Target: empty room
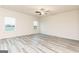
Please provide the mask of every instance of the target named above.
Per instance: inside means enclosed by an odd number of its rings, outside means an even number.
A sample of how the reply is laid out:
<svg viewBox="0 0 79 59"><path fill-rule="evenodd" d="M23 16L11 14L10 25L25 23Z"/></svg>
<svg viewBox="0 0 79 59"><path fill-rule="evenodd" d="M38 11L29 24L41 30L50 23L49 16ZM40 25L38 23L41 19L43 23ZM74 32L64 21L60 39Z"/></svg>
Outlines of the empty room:
<svg viewBox="0 0 79 59"><path fill-rule="evenodd" d="M79 53L79 5L0 5L0 53Z"/></svg>

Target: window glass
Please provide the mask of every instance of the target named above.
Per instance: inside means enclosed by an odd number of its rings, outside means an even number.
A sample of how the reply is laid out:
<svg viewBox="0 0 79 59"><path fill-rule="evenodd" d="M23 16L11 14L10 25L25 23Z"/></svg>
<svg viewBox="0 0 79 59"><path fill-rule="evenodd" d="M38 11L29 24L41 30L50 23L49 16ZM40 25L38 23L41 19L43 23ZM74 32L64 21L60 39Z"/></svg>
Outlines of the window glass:
<svg viewBox="0 0 79 59"><path fill-rule="evenodd" d="M38 21L34 21L33 24L33 26L38 26Z"/></svg>
<svg viewBox="0 0 79 59"><path fill-rule="evenodd" d="M15 31L15 21L16 19L12 17L5 17L5 31L11 32L9 31Z"/></svg>

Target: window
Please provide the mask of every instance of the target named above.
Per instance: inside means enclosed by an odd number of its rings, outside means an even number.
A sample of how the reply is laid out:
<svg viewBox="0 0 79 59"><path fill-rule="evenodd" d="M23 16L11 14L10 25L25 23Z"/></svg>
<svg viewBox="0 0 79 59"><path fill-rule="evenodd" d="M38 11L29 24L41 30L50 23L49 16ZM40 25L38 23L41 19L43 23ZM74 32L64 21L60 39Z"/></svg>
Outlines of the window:
<svg viewBox="0 0 79 59"><path fill-rule="evenodd" d="M33 24L34 29L37 29L39 25L38 21L34 21Z"/></svg>
<svg viewBox="0 0 79 59"><path fill-rule="evenodd" d="M5 31L9 32L14 31L15 31L15 21L16 19L12 17L6 17L4 18L5 22Z"/></svg>

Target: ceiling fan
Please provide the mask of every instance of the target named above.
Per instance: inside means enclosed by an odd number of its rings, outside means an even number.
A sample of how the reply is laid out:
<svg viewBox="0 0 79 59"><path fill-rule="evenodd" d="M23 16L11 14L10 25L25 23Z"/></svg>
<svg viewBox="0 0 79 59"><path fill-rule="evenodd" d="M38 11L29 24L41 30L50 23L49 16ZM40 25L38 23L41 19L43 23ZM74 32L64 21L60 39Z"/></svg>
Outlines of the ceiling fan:
<svg viewBox="0 0 79 59"><path fill-rule="evenodd" d="M34 12L37 14L40 15L47 15L49 12L50 11L43 8L42 8Z"/></svg>

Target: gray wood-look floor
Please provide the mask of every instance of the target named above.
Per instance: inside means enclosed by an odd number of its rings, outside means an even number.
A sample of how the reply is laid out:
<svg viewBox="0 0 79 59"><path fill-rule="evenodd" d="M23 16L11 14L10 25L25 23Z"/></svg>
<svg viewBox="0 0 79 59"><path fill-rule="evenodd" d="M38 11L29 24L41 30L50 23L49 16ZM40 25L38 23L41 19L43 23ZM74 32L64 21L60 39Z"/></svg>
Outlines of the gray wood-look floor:
<svg viewBox="0 0 79 59"><path fill-rule="evenodd" d="M79 51L79 41L67 39L57 37L53 36L50 36L42 34L34 34L36 35L32 35L26 36L28 35L24 36L17 37L5 39L0 40L0 50L8 50L9 53L78 53Z"/></svg>

